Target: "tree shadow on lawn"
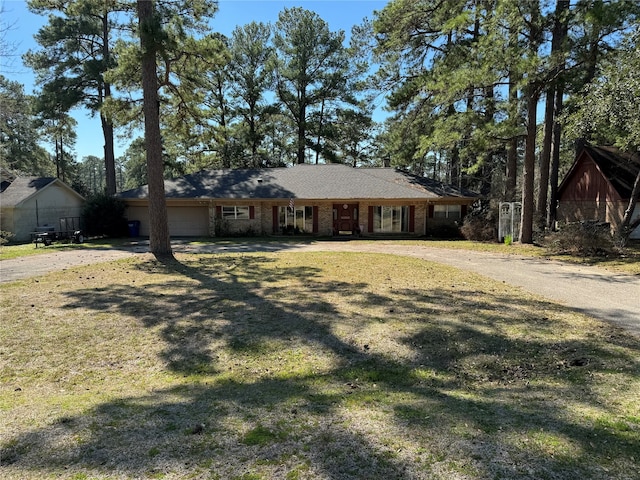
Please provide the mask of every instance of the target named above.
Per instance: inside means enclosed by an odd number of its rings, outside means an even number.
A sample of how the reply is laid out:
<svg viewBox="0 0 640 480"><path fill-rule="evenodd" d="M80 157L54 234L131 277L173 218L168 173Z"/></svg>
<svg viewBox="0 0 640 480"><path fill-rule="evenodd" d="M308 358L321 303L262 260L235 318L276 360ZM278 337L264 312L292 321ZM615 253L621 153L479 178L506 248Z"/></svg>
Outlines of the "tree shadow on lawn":
<svg viewBox="0 0 640 480"><path fill-rule="evenodd" d="M140 397L122 398L99 405L81 416L60 418L49 426L22 434L3 445L3 464L12 468L50 471L68 468L106 475L112 472L133 476L212 470L224 478L263 471L276 478L297 472L301 477L356 478L446 478L456 474L482 478L606 478L611 475L598 468L609 456L629 474L640 473L633 456L639 449L637 424L618 429L578 420L572 409L596 404L601 411L616 417L614 405L600 396L595 375L615 374L634 379L639 374L637 342L621 334L612 334L608 345L587 335L564 340L546 338L555 325L544 315L554 306L497 292L478 297L475 291L436 289L427 291L412 289L371 292L364 283L320 281L320 267L271 268L269 257L255 256L236 257L230 265L205 256L198 261L147 262L140 267L159 278L135 294L127 284L71 292L68 307L115 311L138 319L149 328L159 328L164 347L161 355L169 370L185 376L185 383ZM407 329L389 333L410 355L402 357L377 346L383 342L364 329L362 339L336 334L336 326L346 323L376 324L387 320ZM296 372L249 372L260 367L260 359L247 366L243 358L264 358L264 366L273 366L274 356L288 354L288 344L304 352L317 351L321 363L330 357L330 366L303 365ZM379 306L389 317L366 318L335 307L330 295L348 295L355 306ZM221 369L216 355L227 348L239 359L231 372ZM532 335L511 335L510 330L522 329L524 323ZM287 287L269 285L290 278Z"/></svg>

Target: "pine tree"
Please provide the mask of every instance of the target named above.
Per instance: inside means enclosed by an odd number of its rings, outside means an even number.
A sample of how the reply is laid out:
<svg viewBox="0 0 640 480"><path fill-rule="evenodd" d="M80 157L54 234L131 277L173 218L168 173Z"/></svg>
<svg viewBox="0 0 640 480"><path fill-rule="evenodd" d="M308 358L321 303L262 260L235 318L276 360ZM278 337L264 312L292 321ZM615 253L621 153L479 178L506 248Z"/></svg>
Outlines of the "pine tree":
<svg viewBox="0 0 640 480"><path fill-rule="evenodd" d="M343 44L345 32L334 33L330 31L326 22L313 12L297 7L289 9L285 8L280 14L275 26L274 43L276 54L274 65L276 92L277 96L284 106L287 113L295 124L297 129L296 145L297 149L297 163L305 163L305 153L307 145L313 143L308 137L309 109L320 107L325 102L346 97L345 89L348 66L348 58Z"/></svg>
<svg viewBox="0 0 640 480"><path fill-rule="evenodd" d="M114 0L29 0L28 6L31 11L38 14L49 14L49 23L40 29L35 38L43 49L36 51L29 51L24 57L25 63L33 68L38 75L38 82L45 92L65 94L66 103L60 105L60 111L67 112L74 107L81 104L100 116L104 140L104 156L107 194L116 193L114 142L114 123L101 109L103 104L111 95L111 85L104 77L104 73L115 64L115 59L111 52L114 17L123 4Z"/></svg>

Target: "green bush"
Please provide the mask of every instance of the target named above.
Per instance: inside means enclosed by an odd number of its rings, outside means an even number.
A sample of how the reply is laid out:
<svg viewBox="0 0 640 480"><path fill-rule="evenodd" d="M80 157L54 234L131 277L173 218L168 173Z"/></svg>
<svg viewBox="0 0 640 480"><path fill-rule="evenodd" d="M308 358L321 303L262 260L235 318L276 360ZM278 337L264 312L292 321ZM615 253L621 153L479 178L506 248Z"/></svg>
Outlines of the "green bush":
<svg viewBox="0 0 640 480"><path fill-rule="evenodd" d="M0 230L0 245L4 245L7 244L14 235L12 232L4 231Z"/></svg>
<svg viewBox="0 0 640 480"><path fill-rule="evenodd" d="M92 236L122 237L128 235L127 221L125 217L126 204L120 199L107 195L102 194L91 197L88 199L83 209L82 215L86 234Z"/></svg>
<svg viewBox="0 0 640 480"><path fill-rule="evenodd" d="M259 232L256 231L250 226L243 230L232 230L228 221L224 219L217 217L214 222L214 231L216 237L225 237L229 238L236 237L247 237L260 236Z"/></svg>

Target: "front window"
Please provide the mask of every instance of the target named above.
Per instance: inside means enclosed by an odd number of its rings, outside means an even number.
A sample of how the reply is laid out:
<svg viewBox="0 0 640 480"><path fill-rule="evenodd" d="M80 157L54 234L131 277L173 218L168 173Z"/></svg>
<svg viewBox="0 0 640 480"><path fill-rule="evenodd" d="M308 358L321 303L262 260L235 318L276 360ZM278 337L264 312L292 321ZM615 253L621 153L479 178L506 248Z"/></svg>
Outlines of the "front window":
<svg viewBox="0 0 640 480"><path fill-rule="evenodd" d="M222 217L229 220L240 219L250 219L250 211L249 206L222 206Z"/></svg>
<svg viewBox="0 0 640 480"><path fill-rule="evenodd" d="M434 218L445 219L459 220L461 217L461 205L434 205Z"/></svg>
<svg viewBox="0 0 640 480"><path fill-rule="evenodd" d="M313 232L313 207L309 206L296 206L293 210L289 207L279 207L279 227L284 231L290 230L302 233L309 233Z"/></svg>
<svg viewBox="0 0 640 480"><path fill-rule="evenodd" d="M408 232L409 226L409 207L403 206L374 206L373 231L380 233L399 232Z"/></svg>

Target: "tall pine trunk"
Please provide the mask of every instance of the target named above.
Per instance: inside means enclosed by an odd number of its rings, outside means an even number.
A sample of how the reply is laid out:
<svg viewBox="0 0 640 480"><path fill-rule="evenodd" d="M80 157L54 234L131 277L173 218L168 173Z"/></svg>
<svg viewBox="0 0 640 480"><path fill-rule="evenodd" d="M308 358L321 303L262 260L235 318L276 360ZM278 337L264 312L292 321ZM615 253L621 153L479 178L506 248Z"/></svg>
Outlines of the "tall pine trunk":
<svg viewBox="0 0 640 480"><path fill-rule="evenodd" d="M106 184L106 191L107 195L113 195L117 192L116 181L115 161L114 140L114 130L113 123L101 113L100 118L105 142L104 147L105 178Z"/></svg>
<svg viewBox="0 0 640 480"><path fill-rule="evenodd" d="M567 32L567 22L566 13L569 8L569 0L557 0L555 14L551 47L551 57L557 64L551 73L554 77L549 86L546 93L545 109L544 134L540 166L540 175L536 215L540 227L544 229L548 215L548 195L550 179L550 170L554 132L559 126L556 120L559 114L562 98L555 95L560 80L559 75L564 68L563 50Z"/></svg>
<svg viewBox="0 0 640 480"><path fill-rule="evenodd" d="M248 122L249 124L249 135L251 146L251 164L252 168L258 168L262 166L259 161L258 154L259 141L256 124L256 104L253 102L251 102L249 108L250 109Z"/></svg>
<svg viewBox="0 0 640 480"><path fill-rule="evenodd" d="M315 164L319 164L319 158L321 147L322 131L324 111L325 103L325 99L323 98L321 103L321 107L319 121L318 132L316 146Z"/></svg>
<svg viewBox="0 0 640 480"><path fill-rule="evenodd" d="M55 135L55 153L56 173L56 177L64 181L62 177L62 170L61 166L62 162L62 152L61 154L62 146L62 142L61 135L59 139L57 132Z"/></svg>
<svg viewBox="0 0 640 480"><path fill-rule="evenodd" d="M515 201L516 197L517 176L518 164L518 148L519 138L515 136L507 142L507 153L505 175L505 200L509 202ZM514 70L509 70L508 96L510 115L509 121L512 126L520 125L520 116L518 106L518 89L517 85L520 80L520 75ZM517 42L517 35L511 30L509 40L512 49Z"/></svg>
<svg viewBox="0 0 640 480"><path fill-rule="evenodd" d="M299 109L299 118L297 128L297 164L305 164L306 134L306 109L301 105Z"/></svg>
<svg viewBox="0 0 640 480"><path fill-rule="evenodd" d="M523 91L527 106L526 119L527 129L526 133L522 188L522 203L520 237L520 243L533 243L533 224L535 207L534 202L535 178L535 164L537 121L537 108L542 86L539 80L531 77ZM538 50L543 38L543 32L540 5L536 2L531 4L530 20L526 22L529 28L527 49L529 55L533 57L538 55ZM535 77L532 71L528 76Z"/></svg>
<svg viewBox="0 0 640 480"><path fill-rule="evenodd" d="M105 143L104 146L104 155L106 186L106 191L107 195L115 195L117 190L116 185L115 159L114 140L114 129L112 121L100 113L100 116ZM108 11L105 9L102 19L102 39L103 61L106 66L110 65L109 27L108 16ZM104 100L108 99L111 95L111 85L105 81L104 86Z"/></svg>
<svg viewBox="0 0 640 480"><path fill-rule="evenodd" d="M554 125L555 85L551 84L546 90L545 108L544 133L543 139L542 150L540 160L539 187L536 205L535 220L539 228L543 228L546 218L550 167L553 132Z"/></svg>
<svg viewBox="0 0 640 480"><path fill-rule="evenodd" d="M525 154L523 168L522 203L522 208L520 234L520 243L533 243L534 192L535 178L535 151L537 126L536 121L537 106L539 97L539 93L537 89L534 85L530 85L527 94L527 132L525 144Z"/></svg>
<svg viewBox="0 0 640 480"><path fill-rule="evenodd" d="M156 42L156 35L160 27L154 15L154 0L137 0L137 6L142 54L142 71L143 109L145 124L145 140L148 183L150 234L150 251L158 258L172 257L172 253L169 233L163 173L162 147L160 129L158 83L156 65L156 53L159 47Z"/></svg>
<svg viewBox="0 0 640 480"><path fill-rule="evenodd" d="M232 162L229 133L226 120L228 119L226 114L227 110L224 89L224 81L221 75L217 76L216 93L215 97L217 102L217 105L220 110L219 126L222 133L222 164L223 168L232 168Z"/></svg>
<svg viewBox="0 0 640 480"><path fill-rule="evenodd" d="M552 140L551 163L550 169L549 184L550 188L549 195L549 205L547 217L547 229L555 229L555 225L557 217L557 204L558 198L559 176L560 152L560 146L562 130L560 122L558 120L562 111L563 104L564 86L563 82L559 82L555 90L555 115Z"/></svg>
<svg viewBox="0 0 640 480"><path fill-rule="evenodd" d="M488 196L491 192L491 182L495 165L495 151L493 149L487 152L485 160L481 168L481 182L480 191L483 196ZM486 105L485 116L485 123L490 124L493 120L496 109L495 97L493 87L486 87L485 90Z"/></svg>

